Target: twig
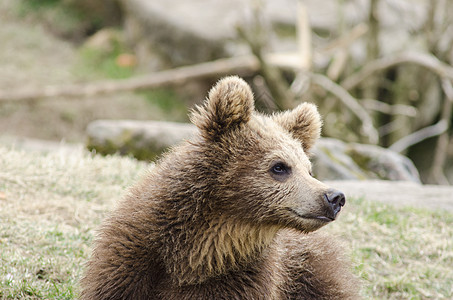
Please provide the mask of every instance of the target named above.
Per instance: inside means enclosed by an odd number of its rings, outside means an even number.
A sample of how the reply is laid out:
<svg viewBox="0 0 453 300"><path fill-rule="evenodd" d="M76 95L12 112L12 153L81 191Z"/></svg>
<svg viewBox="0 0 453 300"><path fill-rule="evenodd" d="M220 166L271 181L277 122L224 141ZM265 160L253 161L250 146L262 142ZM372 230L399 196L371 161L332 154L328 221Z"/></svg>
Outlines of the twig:
<svg viewBox="0 0 453 300"><path fill-rule="evenodd" d="M326 90L330 92L340 99L362 122L362 126L363 134L367 136L371 144L377 144L379 139L378 133L376 129L373 125L371 117L368 114L363 107L359 104L355 98L351 96L348 92L339 85L331 80L327 77L323 75L311 73L310 77L315 84L317 84Z"/></svg>
<svg viewBox="0 0 453 300"><path fill-rule="evenodd" d="M410 63L419 65L428 69L442 78L446 77L453 81L453 68L447 64L442 62L433 55L420 53L412 53L402 53L395 55L389 56L379 59L370 62L360 70L342 81L340 85L347 90L350 90L358 85L366 78L375 73L389 68L399 64Z"/></svg>
<svg viewBox="0 0 453 300"><path fill-rule="evenodd" d="M326 73L329 78L334 81L336 81L339 77L344 69L347 63L349 55L348 51L346 49L342 49L333 55L331 64L329 66Z"/></svg>
<svg viewBox="0 0 453 300"><path fill-rule="evenodd" d="M397 119L390 121L390 122L383 125L378 128L378 131L381 138L394 132L398 130L402 127L404 126L403 121L402 119Z"/></svg>
<svg viewBox="0 0 453 300"><path fill-rule="evenodd" d="M321 52L322 52L326 54L330 52L334 51L338 49L344 49L348 48L351 44L359 38L363 36L367 32L369 28L368 27L365 23L360 23L351 29L348 33L344 35L318 50L316 51Z"/></svg>
<svg viewBox="0 0 453 300"><path fill-rule="evenodd" d="M399 140L390 146L389 149L397 152L401 152L413 145L418 143L428 138L432 137L437 136L445 132L448 128L448 122L445 120L441 120L435 124L431 126L426 127L411 134Z"/></svg>

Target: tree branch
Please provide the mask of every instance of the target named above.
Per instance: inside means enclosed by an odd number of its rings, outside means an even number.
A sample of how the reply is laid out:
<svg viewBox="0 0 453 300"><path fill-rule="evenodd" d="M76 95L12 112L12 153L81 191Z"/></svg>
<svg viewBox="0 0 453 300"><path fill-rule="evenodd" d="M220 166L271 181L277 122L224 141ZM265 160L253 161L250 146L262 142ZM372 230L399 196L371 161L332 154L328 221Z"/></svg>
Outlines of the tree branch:
<svg viewBox="0 0 453 300"><path fill-rule="evenodd" d="M411 134L399 140L390 146L389 149L397 152L401 152L413 145L431 137L437 136L445 132L448 128L448 122L445 120L441 120L435 124L431 126L426 127Z"/></svg>
<svg viewBox="0 0 453 300"><path fill-rule="evenodd" d="M430 172L431 179L436 183L441 184L449 184L449 182L445 175L443 171L448 154L448 148L449 138L448 127L453 107L453 86L451 81L447 79L442 79L442 87L446 96L442 110L441 116L441 120L447 122L447 128L439 137L437 141L436 147L434 151L434 157L432 166Z"/></svg>
<svg viewBox="0 0 453 300"><path fill-rule="evenodd" d="M339 85L331 80L327 77L319 74L311 73L310 77L315 84L317 84L326 90L330 92L340 99L362 122L362 128L363 134L367 136L371 144L377 144L379 139L378 133L376 129L373 125L371 118L363 107L359 104L355 98L351 96L348 92Z"/></svg>
<svg viewBox="0 0 453 300"><path fill-rule="evenodd" d="M342 81L340 85L347 90L350 90L360 84L365 79L374 73L387 69L399 64L410 63L418 65L428 69L442 78L446 77L453 81L453 67L441 61L434 56L429 54L417 53L410 53L401 53L396 55L388 56L370 62L360 70Z"/></svg>
<svg viewBox="0 0 453 300"><path fill-rule="evenodd" d="M363 106L369 110L374 110L383 113L391 115L404 115L410 117L415 117L417 114L417 110L413 106L400 104L391 105L384 102L372 99L362 99Z"/></svg>
<svg viewBox="0 0 453 300"><path fill-rule="evenodd" d="M189 80L201 79L214 76L219 76L233 73L243 75L256 72L259 68L259 63L254 57L248 56L222 59L190 66L185 66L153 73L145 76L131 78L119 80L108 80L94 83L78 84L73 84L61 86L48 86L37 88L23 88L19 90L5 91L0 91L0 101L16 101L33 100L45 98L66 97L70 98L79 97L85 97L117 92L147 89L170 85L181 84Z"/></svg>

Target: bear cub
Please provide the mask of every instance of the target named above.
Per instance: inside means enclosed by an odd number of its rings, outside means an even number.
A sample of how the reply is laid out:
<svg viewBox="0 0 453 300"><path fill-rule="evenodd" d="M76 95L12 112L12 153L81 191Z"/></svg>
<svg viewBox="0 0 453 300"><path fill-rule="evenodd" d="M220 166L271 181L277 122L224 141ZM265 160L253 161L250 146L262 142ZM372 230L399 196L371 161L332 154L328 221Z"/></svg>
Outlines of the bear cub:
<svg viewBox="0 0 453 300"><path fill-rule="evenodd" d="M350 266L331 237L313 232L336 219L345 201L345 196L312 177L309 151L320 136L321 122L319 113L314 105L305 102L292 110L268 116L254 111L254 98L248 83L237 77L228 77L221 80L212 88L206 101L192 113L191 120L198 128L198 134L165 154L140 183L136 185L102 225L82 282L81 299L331 299L358 299L357 279L350 272Z"/></svg>

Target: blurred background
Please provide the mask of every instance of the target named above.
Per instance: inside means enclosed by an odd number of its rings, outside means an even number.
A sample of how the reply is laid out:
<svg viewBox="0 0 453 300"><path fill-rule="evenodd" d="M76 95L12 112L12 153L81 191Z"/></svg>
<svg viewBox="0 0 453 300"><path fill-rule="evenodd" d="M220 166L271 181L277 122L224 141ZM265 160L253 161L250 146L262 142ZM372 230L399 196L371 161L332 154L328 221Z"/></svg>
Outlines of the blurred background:
<svg viewBox="0 0 453 300"><path fill-rule="evenodd" d="M317 104L324 119L323 135L346 143L341 146L356 165L372 165L377 159L382 166L386 163L347 145L370 144L404 155L413 161L423 183L448 184L453 182L453 135L452 131L453 79L453 2L449 0L229 0L156 1L142 0L0 0L0 142L27 140L47 142L88 143L88 147L102 153L102 147L91 146L87 126L98 119L118 119L188 122L187 113L193 105L202 101L211 85L224 75L237 74L245 78L253 88L259 111L268 112L292 108L304 100ZM373 176L385 179L393 179L377 170ZM345 169L347 159L333 159ZM358 177L370 175L353 167L351 173L363 172ZM409 164L401 164L401 168L411 168Z"/></svg>

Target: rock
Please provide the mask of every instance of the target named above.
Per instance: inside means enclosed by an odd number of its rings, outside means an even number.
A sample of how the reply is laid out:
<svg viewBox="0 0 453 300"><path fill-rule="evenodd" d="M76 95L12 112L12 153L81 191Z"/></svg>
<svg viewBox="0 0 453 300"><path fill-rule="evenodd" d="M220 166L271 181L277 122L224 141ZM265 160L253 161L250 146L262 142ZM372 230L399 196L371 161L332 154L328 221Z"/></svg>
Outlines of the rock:
<svg viewBox="0 0 453 300"><path fill-rule="evenodd" d="M105 26L113 26L117 27L121 24L122 16L122 11L118 0L99 0L95 1L89 0L65 0L64 3L71 7L75 7L82 13L84 17L95 20L98 24L101 23Z"/></svg>
<svg viewBox="0 0 453 300"><path fill-rule="evenodd" d="M250 24L257 4L257 0L232 0L228 1L216 0L183 1L177 0L156 1L142 0L119 0L123 5L126 33L139 58L140 63L147 68L161 68L198 63L222 57L239 55L249 53L249 48L237 37L236 26ZM378 14L381 26L380 35L383 54L401 51L409 42L411 50L421 48L420 44L411 42L413 32L423 28L426 11L427 0L421 0L407 4L402 4L396 7L393 3L379 2ZM367 21L369 5L368 0L346 1L340 5L335 1L324 1L321 6L319 0L302 0L307 10L312 30L318 35L336 37L345 33L338 31L346 24L351 27ZM269 40L266 50L273 51L297 52L296 27L298 0L267 0L262 2L259 16L268 28ZM359 66L366 56L366 44L359 39L351 48L352 56ZM314 63L322 65L332 57L323 57L320 52L315 52ZM325 44L325 39L313 39L313 48L322 48Z"/></svg>
<svg viewBox="0 0 453 300"><path fill-rule="evenodd" d="M368 179L378 179L404 181L408 181L420 183L420 179L418 171L410 159L395 152L378 146L353 143L345 143L336 139L326 138L322 138L316 145L313 158L314 168L316 176L325 180L348 179L357 179L361 180Z"/></svg>
<svg viewBox="0 0 453 300"><path fill-rule="evenodd" d="M168 148L184 139L187 139L195 133L196 128L189 124L168 122L150 121L114 120L99 120L89 124L87 128L88 139L87 148L90 150L104 155L118 153L122 155L131 155L141 160L153 160Z"/></svg>
<svg viewBox="0 0 453 300"><path fill-rule="evenodd" d="M321 180L336 180L343 179L354 180L377 179L410 181L420 183L418 171L409 159L395 152L376 146L351 143L345 143L335 139L321 138L316 145L312 158L315 176ZM98 120L88 125L88 149L104 155L118 153L125 155L131 155L142 160L153 160L165 150L184 139L190 138L196 131L196 127L190 124L152 121L110 120Z"/></svg>
<svg viewBox="0 0 453 300"><path fill-rule="evenodd" d="M197 31L200 27L200 22L196 20L209 13L209 10L201 7L199 11L187 10L198 6L192 2L158 1L136 0L123 0L123 5L125 9L125 26L126 34L138 57L140 62L148 68L154 69L198 63L226 56L223 43L221 40ZM212 23L206 23L203 27L216 27L221 20L217 20ZM160 59L160 63L155 61Z"/></svg>

